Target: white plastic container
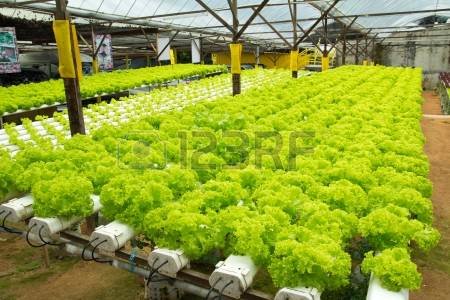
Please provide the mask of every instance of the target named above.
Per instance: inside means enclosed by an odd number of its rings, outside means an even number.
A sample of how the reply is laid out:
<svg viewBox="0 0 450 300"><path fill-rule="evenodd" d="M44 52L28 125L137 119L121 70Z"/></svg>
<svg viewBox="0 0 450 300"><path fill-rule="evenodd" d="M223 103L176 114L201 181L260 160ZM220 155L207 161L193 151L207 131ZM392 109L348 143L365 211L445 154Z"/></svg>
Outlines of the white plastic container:
<svg viewBox="0 0 450 300"><path fill-rule="evenodd" d="M320 300L320 296L321 294L317 289L313 288L301 287L297 287L299 288L284 288L278 291L274 299L275 300L283 300L287 299L292 300Z"/></svg>
<svg viewBox="0 0 450 300"><path fill-rule="evenodd" d="M216 268L211 275L209 279L209 284L219 291L223 291L223 295L225 295L238 300L244 292L250 287L257 272L257 268L249 256L238 256L230 255L227 259L216 264Z"/></svg>
<svg viewBox="0 0 450 300"><path fill-rule="evenodd" d="M121 223L117 221L110 222L111 223L97 227L90 237L91 245L95 247L96 245L101 244L97 247L100 249L109 252L113 252L121 248L134 236L134 232L132 228L127 225Z"/></svg>
<svg viewBox="0 0 450 300"><path fill-rule="evenodd" d="M409 299L409 292L407 289L403 289L398 292L396 292L390 291L381 286L381 283L377 277L372 274L370 278L367 296L366 300L405 300Z"/></svg>
<svg viewBox="0 0 450 300"><path fill-rule="evenodd" d="M13 199L6 203L0 205L0 211L5 211L0 217L3 220L8 214L7 221L13 223L18 223L26 219L31 217L33 214L33 208L32 206L34 202L32 195L28 195L23 197Z"/></svg>
<svg viewBox="0 0 450 300"><path fill-rule="evenodd" d="M150 254L148 258L148 263L150 267L158 268L158 273L172 278L176 278L178 272L188 265L189 261L182 250L173 250L162 248L155 248Z"/></svg>
<svg viewBox="0 0 450 300"><path fill-rule="evenodd" d="M65 218L49 218L33 217L30 221L28 226L31 228L31 232L37 234L41 231L42 237L53 238L60 232L67 229L76 223L82 220L84 217L75 217L67 219ZM93 202L93 213L98 212L101 207L100 201L98 196L92 194L91 198Z"/></svg>

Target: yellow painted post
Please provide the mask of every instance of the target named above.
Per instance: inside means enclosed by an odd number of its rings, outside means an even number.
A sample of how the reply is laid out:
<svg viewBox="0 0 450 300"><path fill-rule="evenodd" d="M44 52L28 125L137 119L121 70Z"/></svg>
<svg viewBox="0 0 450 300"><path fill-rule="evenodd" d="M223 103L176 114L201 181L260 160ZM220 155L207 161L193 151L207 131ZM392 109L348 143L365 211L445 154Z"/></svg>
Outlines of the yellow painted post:
<svg viewBox="0 0 450 300"><path fill-rule="evenodd" d="M171 65L176 64L176 53L175 49L171 48L170 51L170 63L173 64Z"/></svg>
<svg viewBox="0 0 450 300"><path fill-rule="evenodd" d="M58 49L59 69L59 73L62 78L76 78L76 73L74 63L74 58L72 50L71 29L69 20L55 20L53 23L53 29Z"/></svg>
<svg viewBox="0 0 450 300"><path fill-rule="evenodd" d="M233 88L233 95L240 94L241 90L240 78L241 70L241 60L242 48L242 44L238 43L232 43L231 45L230 43L231 63L232 82Z"/></svg>
<svg viewBox="0 0 450 300"><path fill-rule="evenodd" d="M367 60L363 60L363 65L366 66L368 65L368 61Z"/></svg>
<svg viewBox="0 0 450 300"><path fill-rule="evenodd" d="M99 73L99 67L97 59L93 59L92 62L92 68L93 74L95 74Z"/></svg>
<svg viewBox="0 0 450 300"><path fill-rule="evenodd" d="M68 113L71 135L80 134L85 134L85 128L81 103L81 99L79 81L77 69L77 64L75 44L75 38L71 36L74 32L72 32L72 28L69 21L70 17L67 12L65 0L57 0L56 3L55 20L53 24L53 29L58 50L58 55L59 73L64 82L64 86L67 103Z"/></svg>
<svg viewBox="0 0 450 300"><path fill-rule="evenodd" d="M77 76L79 80L81 80L83 75L82 70L82 64L81 57L78 40L76 28L74 24L71 24L71 28L72 46L73 44L75 71L77 72Z"/></svg>
<svg viewBox="0 0 450 300"><path fill-rule="evenodd" d="M323 57L322 55L321 65L322 63L322 71L325 71L329 69L329 57L324 55Z"/></svg>

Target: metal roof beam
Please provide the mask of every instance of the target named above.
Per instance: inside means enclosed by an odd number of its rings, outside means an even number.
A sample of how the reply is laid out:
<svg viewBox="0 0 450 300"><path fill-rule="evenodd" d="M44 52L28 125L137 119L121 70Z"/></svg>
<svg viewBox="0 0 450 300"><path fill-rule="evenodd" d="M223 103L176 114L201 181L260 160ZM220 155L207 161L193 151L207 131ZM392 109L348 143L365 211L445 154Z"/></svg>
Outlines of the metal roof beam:
<svg viewBox="0 0 450 300"><path fill-rule="evenodd" d="M234 28L231 26L221 17L213 10L201 0L194 0L201 6L209 13L226 28L232 33L234 34L235 32Z"/></svg>
<svg viewBox="0 0 450 300"><path fill-rule="evenodd" d="M161 55L167 48L168 46L169 48L170 43L174 40L177 35L178 35L179 31L176 31L174 35L170 38L168 42L158 54L156 58L157 61Z"/></svg>
<svg viewBox="0 0 450 300"><path fill-rule="evenodd" d="M20 8L27 5L38 3L49 2L53 0L30 0L28 1L20 1L22 2L9 1L5 3L2 3L0 4L0 8L4 7L13 8Z"/></svg>
<svg viewBox="0 0 450 300"><path fill-rule="evenodd" d="M265 6L268 2L270 0L263 0L259 6L255 9L253 7L254 12L253 13L247 21L236 34L235 39L239 39L240 37L244 32L247 28L261 11Z"/></svg>
<svg viewBox="0 0 450 300"><path fill-rule="evenodd" d="M335 6L339 1L340 0L335 0L328 8L328 9L324 11L321 15L310 28L306 31L302 37L298 39L294 46L295 47L297 47L315 28L321 21L324 17L325 18L330 11L330 10L334 8Z"/></svg>
<svg viewBox="0 0 450 300"><path fill-rule="evenodd" d="M335 19L352 18L356 17L361 18L370 17L391 16L395 15L416 14L425 13L446 12L450 12L450 8L445 8L447 9L429 10L408 11L396 12L374 13L368 13L354 14L339 16L328 17L328 19ZM293 21L289 19L290 20L283 20L271 21L271 24L280 24L289 23ZM298 22L316 21L318 18L303 18L301 19L297 19ZM194 27L191 29L196 29L201 28L212 29L219 28L222 26L210 26L206 27ZM264 22L260 22L258 23L252 23L250 26L264 25Z"/></svg>
<svg viewBox="0 0 450 300"><path fill-rule="evenodd" d="M262 16L261 12L258 13L259 16L270 29L272 29L273 32L278 35L278 36L288 47L292 48L292 46L289 42L266 18ZM254 9L253 9L254 11L256 10Z"/></svg>
<svg viewBox="0 0 450 300"><path fill-rule="evenodd" d="M97 57L98 53L101 48L101 46L103 43L107 35L108 35L112 25L112 21L107 29L107 30L103 35L101 40L99 44L99 47L96 49L94 54L93 55L94 58Z"/></svg>

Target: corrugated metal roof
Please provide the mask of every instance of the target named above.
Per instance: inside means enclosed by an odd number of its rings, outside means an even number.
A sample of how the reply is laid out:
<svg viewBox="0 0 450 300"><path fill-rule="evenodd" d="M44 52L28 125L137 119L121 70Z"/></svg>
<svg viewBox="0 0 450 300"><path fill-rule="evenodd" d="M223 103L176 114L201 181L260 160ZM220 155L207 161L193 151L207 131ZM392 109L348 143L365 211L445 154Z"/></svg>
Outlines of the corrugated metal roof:
<svg viewBox="0 0 450 300"><path fill-rule="evenodd" d="M185 1L179 0L69 0L68 6L74 15L83 13L87 17L116 20L122 20L139 25L154 26L192 31L225 34L230 34L221 23L208 13L194 0ZM432 10L441 9L450 9L450 0L345 0L341 0L329 14L337 16L359 15L354 27L364 30L364 28L397 27L408 25L415 25L417 20L434 14ZM288 40L292 40L292 26L287 0L270 0L268 5L260 12L268 21L274 22L273 26ZM320 9L324 10L332 4L333 0L297 0L297 7L299 23L304 29L308 29L321 14ZM248 38L282 44L282 40L265 24L261 18L256 17L253 25L249 26L244 36ZM232 23L232 15L228 5L228 1L216 0L205 0L203 1L228 23ZM262 0L238 0L239 8L238 18L241 24L247 20L254 11L249 6L258 6ZM366 16L364 15L388 12L423 11L428 9L431 12L385 16ZM47 10L54 10L54 1L43 3L27 5L28 8ZM17 16L19 9L2 9L2 13ZM353 18L340 18L343 23L350 23ZM387 29L372 29L371 33L381 33ZM450 16L450 10L436 14ZM20 3L20 1L0 1L0 3L11 2ZM397 30L406 30L401 27Z"/></svg>

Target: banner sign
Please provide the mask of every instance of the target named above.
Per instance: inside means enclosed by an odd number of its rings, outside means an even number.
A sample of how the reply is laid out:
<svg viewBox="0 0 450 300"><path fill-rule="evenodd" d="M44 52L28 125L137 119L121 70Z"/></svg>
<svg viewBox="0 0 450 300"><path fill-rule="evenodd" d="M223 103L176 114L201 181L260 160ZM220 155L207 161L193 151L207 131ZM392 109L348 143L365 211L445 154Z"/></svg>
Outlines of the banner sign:
<svg viewBox="0 0 450 300"><path fill-rule="evenodd" d="M103 41L103 42L100 46L100 42L101 44L103 38L103 34L97 34L95 39L96 41L96 49L100 48L97 55L97 59L98 65L100 70L112 70L113 68L112 46L112 42L111 35L107 34Z"/></svg>
<svg viewBox="0 0 450 300"><path fill-rule="evenodd" d="M157 48L159 57L158 60L161 61L170 60L170 46L169 44L170 38L162 37L158 37L157 40Z"/></svg>
<svg viewBox="0 0 450 300"><path fill-rule="evenodd" d="M0 29L0 74L7 73L20 73L21 71L19 60L19 55L17 45L16 35L14 27L4 27Z"/></svg>
<svg viewBox="0 0 450 300"><path fill-rule="evenodd" d="M200 49L201 45L200 43L200 39L192 39L191 42L191 49L192 63L200 63L201 61L201 56Z"/></svg>

